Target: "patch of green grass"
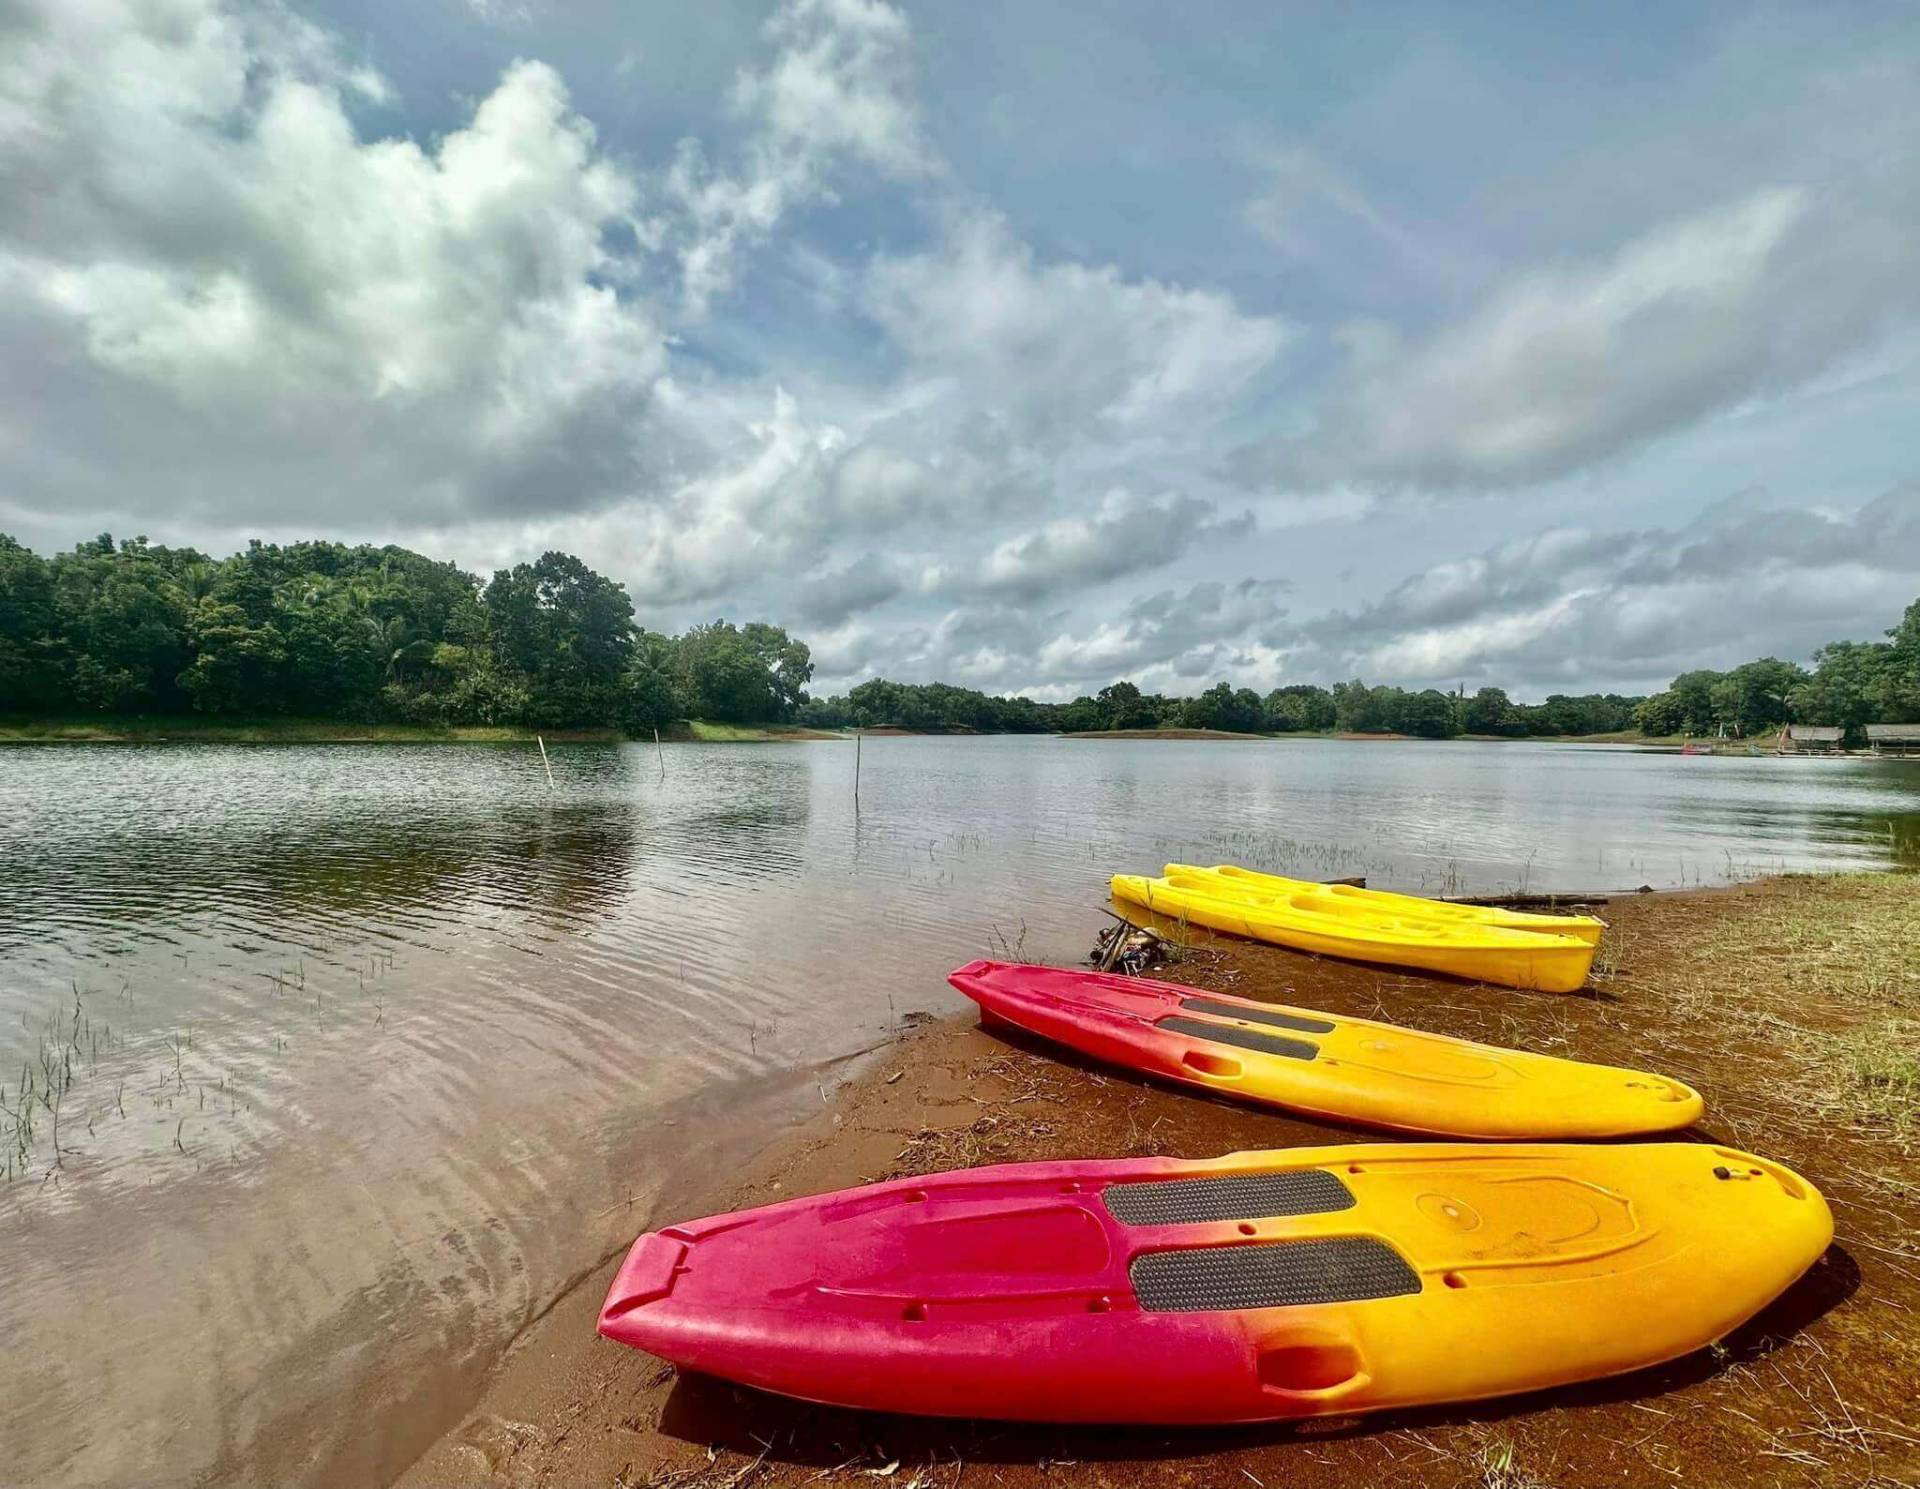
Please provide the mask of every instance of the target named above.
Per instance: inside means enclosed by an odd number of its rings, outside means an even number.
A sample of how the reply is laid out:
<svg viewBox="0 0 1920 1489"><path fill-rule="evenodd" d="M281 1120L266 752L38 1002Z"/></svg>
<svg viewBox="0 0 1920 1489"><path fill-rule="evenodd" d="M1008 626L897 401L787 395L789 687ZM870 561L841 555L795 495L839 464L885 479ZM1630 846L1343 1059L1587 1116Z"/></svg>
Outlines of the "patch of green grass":
<svg viewBox="0 0 1920 1489"><path fill-rule="evenodd" d="M710 742L778 742L841 738L841 735L793 724L733 724L720 722L693 720L682 723L665 732L665 737L683 741Z"/></svg>
<svg viewBox="0 0 1920 1489"><path fill-rule="evenodd" d="M1910 1136L1920 1122L1920 1020L1883 1015L1832 1041L1836 1103L1845 1111L1889 1127L1902 1137Z"/></svg>

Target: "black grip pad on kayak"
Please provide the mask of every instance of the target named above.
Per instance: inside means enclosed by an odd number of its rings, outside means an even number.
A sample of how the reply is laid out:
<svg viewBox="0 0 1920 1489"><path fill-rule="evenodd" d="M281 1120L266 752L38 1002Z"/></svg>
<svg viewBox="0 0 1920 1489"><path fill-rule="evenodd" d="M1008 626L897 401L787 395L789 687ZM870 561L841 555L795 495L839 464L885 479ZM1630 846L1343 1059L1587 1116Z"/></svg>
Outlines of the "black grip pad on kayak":
<svg viewBox="0 0 1920 1489"><path fill-rule="evenodd" d="M1370 1236L1145 1253L1135 1258L1129 1272L1138 1304L1148 1312L1226 1311L1360 1301L1417 1293L1422 1289L1419 1276L1393 1248Z"/></svg>
<svg viewBox="0 0 1920 1489"><path fill-rule="evenodd" d="M1296 1059L1311 1060L1318 1054L1318 1047L1310 1042L1194 1019L1171 1016L1157 1021L1156 1028L1213 1042Z"/></svg>
<svg viewBox="0 0 1920 1489"><path fill-rule="evenodd" d="M1352 1208L1357 1200L1337 1176L1320 1168L1293 1171L1234 1175L1184 1180L1132 1182L1109 1186L1102 1195L1109 1212L1125 1225L1136 1226L1190 1224L1328 1213Z"/></svg>
<svg viewBox="0 0 1920 1489"><path fill-rule="evenodd" d="M1211 1016L1237 1019L1300 1032L1322 1034L1332 1032L1336 1026L1332 1021L1309 1018L1276 1010L1247 1008L1199 998L1181 1000L1180 1006L1183 1010Z"/></svg>

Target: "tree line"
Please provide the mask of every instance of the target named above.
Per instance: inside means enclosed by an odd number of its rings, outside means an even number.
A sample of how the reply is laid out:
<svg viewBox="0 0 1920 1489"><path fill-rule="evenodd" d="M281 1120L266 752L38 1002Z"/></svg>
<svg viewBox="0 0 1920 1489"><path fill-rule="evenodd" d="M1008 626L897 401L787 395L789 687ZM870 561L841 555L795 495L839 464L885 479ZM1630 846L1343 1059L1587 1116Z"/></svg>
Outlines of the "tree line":
<svg viewBox="0 0 1920 1489"><path fill-rule="evenodd" d="M791 720L804 704L813 666L807 646L776 626L719 621L671 638L636 626L626 589L570 555L552 551L486 579L396 546L254 543L228 558L104 535L48 560L0 534L0 712L314 717L431 724L622 728L637 735L684 717L753 723Z"/></svg>
<svg viewBox="0 0 1920 1489"><path fill-rule="evenodd" d="M832 698L809 698L813 664L807 645L773 624L717 621L672 637L637 626L625 587L559 551L481 577L397 546L254 542L229 558L104 535L48 559L0 534L0 712L324 717L358 721L620 728L639 735L681 719L988 732L1080 732L1178 727L1256 733L1327 732L1415 735L1578 736L1639 730L1650 735L1758 735L1789 721L1840 725L1855 736L1866 722L1920 722L1920 599L1882 642L1835 641L1816 652L1811 669L1769 656L1723 672L1692 670L1652 697L1556 694L1530 705L1493 686L1468 694L1343 682L1329 688L1297 683L1262 693L1221 682L1192 697L1147 693L1125 680L1064 703L874 678Z"/></svg>
<svg viewBox="0 0 1920 1489"><path fill-rule="evenodd" d="M1679 675L1667 689L1644 700L1635 711L1635 725L1648 734L1722 735L1744 737L1767 732L1790 722L1838 726L1856 743L1867 723L1920 723L1920 601L1916 599L1882 641L1834 641L1815 651L1812 669L1768 656L1723 672L1696 670Z"/></svg>
<svg viewBox="0 0 1920 1489"><path fill-rule="evenodd" d="M1432 689L1413 691L1352 681L1325 688L1308 684L1287 685L1264 694L1223 682L1189 697L1145 693L1125 680L1065 703L1038 703L1024 697L995 696L946 684L903 684L877 678L851 689L846 695L810 701L801 711L801 720L822 727L882 727L989 732L1083 732L1180 728L1252 733L1349 732L1448 738L1467 733L1522 736L1594 734L1632 729L1637 698L1615 695L1551 696L1542 704L1515 704L1499 688L1486 688L1469 698Z"/></svg>

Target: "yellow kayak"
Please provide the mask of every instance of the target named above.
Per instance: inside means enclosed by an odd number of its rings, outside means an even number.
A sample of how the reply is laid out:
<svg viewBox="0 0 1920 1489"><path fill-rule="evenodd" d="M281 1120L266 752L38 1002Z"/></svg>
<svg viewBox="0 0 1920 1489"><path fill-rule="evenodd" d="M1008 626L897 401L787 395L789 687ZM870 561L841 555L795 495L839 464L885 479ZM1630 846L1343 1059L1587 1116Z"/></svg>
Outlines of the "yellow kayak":
<svg viewBox="0 0 1920 1489"><path fill-rule="evenodd" d="M1261 896L1288 895L1312 892L1337 905L1444 921L1569 936L1597 946L1607 922L1592 915L1537 914L1496 907L1452 904L1434 899L1342 885L1305 881L1257 872L1234 865L1200 866L1169 863L1162 869L1165 876L1204 875L1219 881L1219 894L1233 892Z"/></svg>
<svg viewBox="0 0 1920 1489"><path fill-rule="evenodd" d="M1317 954L1416 969L1509 986L1553 992L1572 992L1585 983L1596 947L1576 938L1470 923L1458 924L1336 906L1326 897L1311 893L1256 899L1220 893L1205 875L1180 875L1158 878L1116 874L1110 881L1112 896L1171 919Z"/></svg>

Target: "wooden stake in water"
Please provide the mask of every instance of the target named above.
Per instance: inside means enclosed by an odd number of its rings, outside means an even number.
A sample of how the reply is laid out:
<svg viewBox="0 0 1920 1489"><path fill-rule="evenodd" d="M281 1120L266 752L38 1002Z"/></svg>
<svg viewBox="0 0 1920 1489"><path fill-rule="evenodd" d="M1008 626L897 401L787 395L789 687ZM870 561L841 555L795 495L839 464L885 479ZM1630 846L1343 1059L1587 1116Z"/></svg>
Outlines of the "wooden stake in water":
<svg viewBox="0 0 1920 1489"><path fill-rule="evenodd" d="M549 784L550 790L556 789L549 759L545 749L543 737L536 735L536 739Z"/></svg>
<svg viewBox="0 0 1920 1489"><path fill-rule="evenodd" d="M861 761L861 743L863 736L861 731L856 730L856 767L854 787L854 803L857 810L859 803L859 796Z"/></svg>
<svg viewBox="0 0 1920 1489"><path fill-rule="evenodd" d="M657 726L655 726L653 732L659 759L660 779L664 780L666 774L665 769L664 751Z"/></svg>

